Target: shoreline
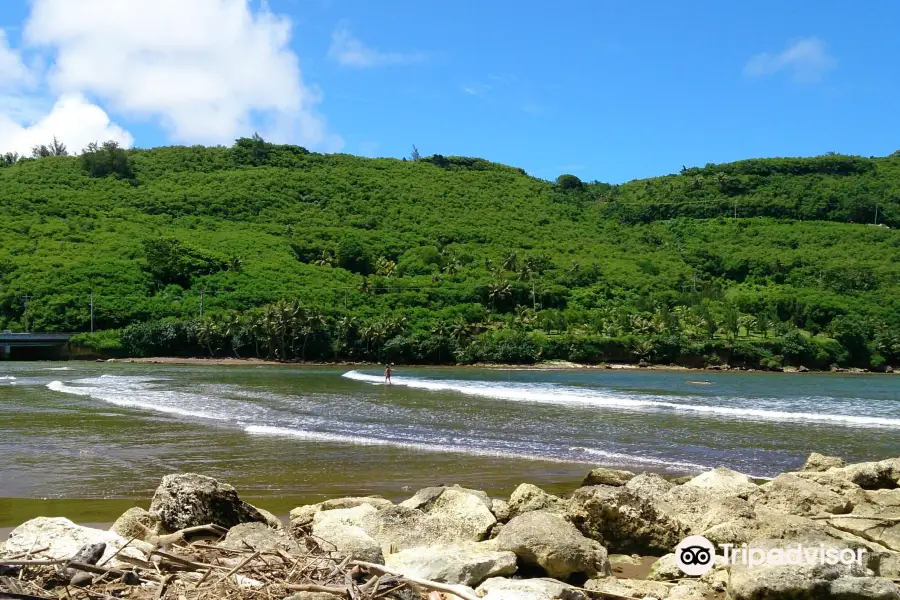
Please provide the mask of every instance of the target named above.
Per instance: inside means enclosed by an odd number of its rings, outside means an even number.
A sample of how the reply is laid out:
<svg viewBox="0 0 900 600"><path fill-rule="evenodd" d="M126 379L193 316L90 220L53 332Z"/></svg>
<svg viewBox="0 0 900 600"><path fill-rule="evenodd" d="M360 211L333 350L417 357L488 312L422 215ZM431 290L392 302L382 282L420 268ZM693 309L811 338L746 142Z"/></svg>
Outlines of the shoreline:
<svg viewBox="0 0 900 600"><path fill-rule="evenodd" d="M896 373L875 371L858 368L844 368L836 370L821 370L785 367L781 370L750 369L725 366L717 368L653 364L642 365L635 363L610 363L588 364L557 360L531 364L499 363L449 364L434 365L428 364L395 364L394 367L448 369L472 369L534 371L622 370L635 371L659 371L713 373L724 373L847 374L891 375ZM192 365L238 366L315 367L346 367L379 368L383 363L343 361L327 361L285 362L254 358L211 358L189 357L138 357L134 358L120 358L98 359L94 361L71 359L75 362Z"/></svg>

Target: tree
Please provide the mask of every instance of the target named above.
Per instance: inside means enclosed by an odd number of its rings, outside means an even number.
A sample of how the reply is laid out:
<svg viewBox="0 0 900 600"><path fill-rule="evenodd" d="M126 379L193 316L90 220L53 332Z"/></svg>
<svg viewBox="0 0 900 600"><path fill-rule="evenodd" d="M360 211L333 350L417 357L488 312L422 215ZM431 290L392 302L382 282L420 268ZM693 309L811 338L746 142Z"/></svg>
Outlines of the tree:
<svg viewBox="0 0 900 600"><path fill-rule="evenodd" d="M412 147L412 151L410 157L411 161L419 161L421 157L418 149L415 144Z"/></svg>
<svg viewBox="0 0 900 600"><path fill-rule="evenodd" d="M124 179L134 179L134 173L129 157L116 141L110 140L100 145L93 143L84 148L81 157L83 167L91 177L105 177L111 174Z"/></svg>
<svg viewBox="0 0 900 600"><path fill-rule="evenodd" d="M568 191L582 191L584 188L584 184L577 176L570 174L564 174L557 177L556 184L560 189Z"/></svg>

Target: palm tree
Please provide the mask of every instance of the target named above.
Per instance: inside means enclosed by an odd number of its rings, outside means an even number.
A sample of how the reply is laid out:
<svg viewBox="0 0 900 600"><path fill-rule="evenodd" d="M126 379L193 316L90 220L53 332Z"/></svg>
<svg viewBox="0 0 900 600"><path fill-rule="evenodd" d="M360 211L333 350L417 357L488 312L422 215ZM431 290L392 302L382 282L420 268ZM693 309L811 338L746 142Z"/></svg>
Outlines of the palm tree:
<svg viewBox="0 0 900 600"><path fill-rule="evenodd" d="M344 348L349 349L351 334L356 327L356 321L352 316L346 315L337 320L336 325L336 329L338 333L340 341ZM335 359L336 361L340 348L340 344L335 344Z"/></svg>
<svg viewBox="0 0 900 600"><path fill-rule="evenodd" d="M218 350L218 343L221 338L218 325L211 317L206 317L198 321L196 328L196 336L199 343L203 346L207 348L210 357L213 357ZM212 348L215 344L216 348Z"/></svg>
<svg viewBox="0 0 900 600"><path fill-rule="evenodd" d="M224 336L230 341L232 349L236 358L241 358L237 350L242 346L242 338L247 329L246 320L240 313L234 312L229 315L225 322L224 329Z"/></svg>
<svg viewBox="0 0 900 600"><path fill-rule="evenodd" d="M517 251L513 250L508 253L502 260L502 266L505 270L513 272L517 271L519 260Z"/></svg>
<svg viewBox="0 0 900 600"><path fill-rule="evenodd" d="M536 319L536 315L532 309L518 304L515 311L514 322L516 326L527 330L533 325Z"/></svg>
<svg viewBox="0 0 900 600"><path fill-rule="evenodd" d="M396 263L384 257L380 257L376 263L376 275L389 278L395 276L396 272Z"/></svg>
<svg viewBox="0 0 900 600"><path fill-rule="evenodd" d="M472 332L472 327L462 316L458 316L452 324L450 329L452 337L456 340L457 344L461 345L463 341L469 338Z"/></svg>
<svg viewBox="0 0 900 600"><path fill-rule="evenodd" d="M492 283L488 286L488 295L491 300L492 312L496 312L496 302L499 298L501 301L511 296L512 292L510 284L504 280L499 280Z"/></svg>
<svg viewBox="0 0 900 600"><path fill-rule="evenodd" d="M738 336L740 328L740 316L738 311L733 306L727 305L725 308L722 325L726 332L731 338L733 340Z"/></svg>
<svg viewBox="0 0 900 600"><path fill-rule="evenodd" d="M451 326L444 321L439 321L431 330L431 334L436 338L437 342L438 354L437 358L439 363L442 361L442 350L445 343L448 338L448 335L451 330Z"/></svg>

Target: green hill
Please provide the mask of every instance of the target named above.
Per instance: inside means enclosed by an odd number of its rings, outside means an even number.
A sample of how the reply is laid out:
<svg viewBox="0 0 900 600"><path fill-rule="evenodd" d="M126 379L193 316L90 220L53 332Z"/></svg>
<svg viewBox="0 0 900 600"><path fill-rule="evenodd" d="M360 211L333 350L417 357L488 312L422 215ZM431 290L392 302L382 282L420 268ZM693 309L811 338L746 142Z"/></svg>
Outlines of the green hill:
<svg viewBox="0 0 900 600"><path fill-rule="evenodd" d="M415 161L315 154L298 147L270 145L257 138L239 140L233 148L175 147L126 151L102 147L78 157L55 156L7 162L0 172L0 329L85 332L90 329L90 304L93 297L95 335L79 336L79 343L117 355L232 355L295 359L374 359L407 362L573 360L587 362L640 360L701 366L715 362L777 369L780 365L881 367L900 364L900 234L890 228L900 225L900 157L873 158L833 155L804 159L765 159L684 169L683 173L616 186L564 176L553 183L530 177L522 170L479 159L435 156Z"/></svg>

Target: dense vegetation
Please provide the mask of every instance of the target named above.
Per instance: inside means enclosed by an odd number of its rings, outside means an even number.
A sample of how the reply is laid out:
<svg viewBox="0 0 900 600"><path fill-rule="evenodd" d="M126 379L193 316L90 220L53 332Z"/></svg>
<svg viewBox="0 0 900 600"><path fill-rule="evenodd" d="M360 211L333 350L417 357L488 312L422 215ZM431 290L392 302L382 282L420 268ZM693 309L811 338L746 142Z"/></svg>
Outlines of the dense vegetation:
<svg viewBox="0 0 900 600"><path fill-rule="evenodd" d="M615 185L583 182L569 174L552 183L530 177L524 171L474 158L434 156L403 160L315 154L298 147L272 145L257 137L238 140L234 147L176 147L124 151L113 144L93 145L78 156L36 147L34 158L4 157L0 166L0 329L89 332L93 301L95 334L78 335L77 342L112 355L235 355L291 360L336 359L424 362L643 361L701 366L727 363L761 368L900 365L900 235L891 228L900 225L900 156L873 158L831 155L805 159L767 159L683 169L681 174Z"/></svg>

